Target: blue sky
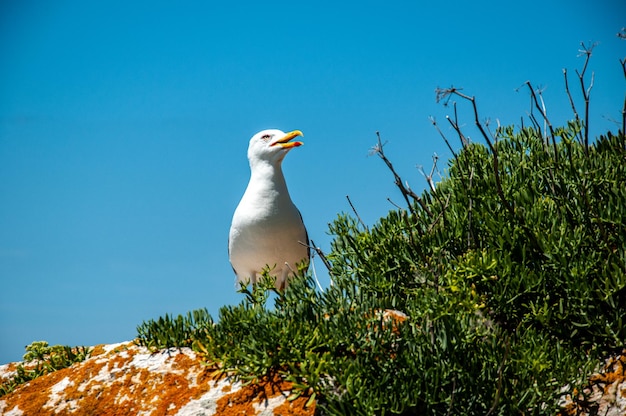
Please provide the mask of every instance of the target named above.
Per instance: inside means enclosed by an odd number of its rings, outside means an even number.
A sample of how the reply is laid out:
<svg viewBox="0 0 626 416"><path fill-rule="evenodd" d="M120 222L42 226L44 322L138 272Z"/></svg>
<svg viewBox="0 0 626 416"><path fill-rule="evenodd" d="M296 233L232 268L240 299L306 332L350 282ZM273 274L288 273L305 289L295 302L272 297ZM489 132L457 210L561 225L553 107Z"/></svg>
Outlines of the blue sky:
<svg viewBox="0 0 626 416"><path fill-rule="evenodd" d="M246 152L249 137L263 128L304 131L304 145L289 153L283 165L293 201L299 206L311 237L327 252L331 242L327 225L341 212L349 212L348 194L365 222L371 224L393 207L386 198L402 203L384 163L368 154L380 130L390 159L416 192L427 185L416 166L430 168L435 152L443 175L450 154L427 118L434 115L452 139L444 119L450 110L435 102L434 88L454 85L477 97L481 117L517 125L530 108L528 90L515 90L527 80L543 88L550 118L555 126L572 117L563 86L562 68L581 69L580 42L598 42L589 68L596 73L592 96L592 132L616 131L626 87L618 60L626 56L626 43L615 36L626 23L626 4L622 1L432 2L405 1L317 2L104 2L24 0L0 5L0 326L0 363L21 359L26 344L42 339L54 344L91 345L132 340L137 325L145 320L205 307L217 318L219 307L240 302L227 256L227 237L231 217L249 179ZM470 108L459 103L460 116L472 133ZM575 78L570 84L579 98Z"/></svg>

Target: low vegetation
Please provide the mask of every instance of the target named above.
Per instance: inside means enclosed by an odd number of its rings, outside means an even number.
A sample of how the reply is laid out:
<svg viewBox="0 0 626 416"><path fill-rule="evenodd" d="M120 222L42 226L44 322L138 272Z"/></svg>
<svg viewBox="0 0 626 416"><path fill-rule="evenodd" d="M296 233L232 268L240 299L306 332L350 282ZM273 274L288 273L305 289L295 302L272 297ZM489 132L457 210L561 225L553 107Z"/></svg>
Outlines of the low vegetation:
<svg viewBox="0 0 626 416"><path fill-rule="evenodd" d="M26 347L26 352L23 358L25 361L17 365L14 374L6 379L1 380L0 389L0 397L1 397L11 392L20 385L43 375L68 367L75 363L85 360L89 354L89 348L85 347L74 347L58 345L51 346L45 341L35 341Z"/></svg>

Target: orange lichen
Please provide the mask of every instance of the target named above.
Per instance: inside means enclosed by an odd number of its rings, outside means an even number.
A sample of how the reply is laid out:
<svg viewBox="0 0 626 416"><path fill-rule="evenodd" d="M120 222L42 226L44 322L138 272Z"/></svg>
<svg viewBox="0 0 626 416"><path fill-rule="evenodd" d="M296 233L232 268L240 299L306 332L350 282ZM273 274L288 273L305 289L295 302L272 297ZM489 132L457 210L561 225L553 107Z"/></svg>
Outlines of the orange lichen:
<svg viewBox="0 0 626 416"><path fill-rule="evenodd" d="M292 401L286 401L274 409L274 414L284 416L309 416L315 414L315 403L313 403L307 407L305 406L309 400L310 396L301 396L296 399Z"/></svg>
<svg viewBox="0 0 626 416"><path fill-rule="evenodd" d="M589 378L591 384L603 384L605 385L614 383L616 381L624 380L626 373L625 374L626 366L626 349L623 355L614 358L610 358L607 362L602 372L598 374L595 374Z"/></svg>
<svg viewBox="0 0 626 416"><path fill-rule="evenodd" d="M382 314L382 320L385 325L391 322L391 326L393 334L399 335L399 327L402 323L408 319L408 316L402 312L396 310L390 309L385 309Z"/></svg>
<svg viewBox="0 0 626 416"><path fill-rule="evenodd" d="M100 344L93 347L90 352L90 357L93 357L101 355L105 353L105 348L104 350L105 344Z"/></svg>
<svg viewBox="0 0 626 416"><path fill-rule="evenodd" d="M604 414L613 406L612 401L613 395L611 391L621 385L623 386L619 392L621 396L626 398L626 348L621 355L614 357L608 359L600 372L590 376L588 385L583 388L585 394L580 394L575 388L571 395L567 395L566 403L558 414L560 416L586 415L589 414Z"/></svg>
<svg viewBox="0 0 626 416"><path fill-rule="evenodd" d="M210 368L203 365L193 353L176 351L157 352L151 356L152 362L162 363L158 370L152 371L137 364L149 358L145 351L131 344L127 344L108 352L103 346L95 346L89 359L71 367L51 373L26 383L1 399L4 412L18 408L25 415L69 415L73 414L122 415L173 415L189 402L202 397L220 377ZM292 387L277 376L273 379L246 386L234 391L228 386L221 389L226 395L218 401L218 415L241 414L256 414L255 406L261 405L271 398L286 394ZM312 415L315 406L303 407L308 398L303 397L280 405L280 415ZM160 357L155 354L168 354Z"/></svg>
<svg viewBox="0 0 626 416"><path fill-rule="evenodd" d="M288 396L292 388L292 383L285 381L278 375L274 375L273 377L260 380L255 383L251 383L234 392L219 399L217 403L217 415L232 416L256 414L255 404L262 407L269 399L280 396ZM315 411L315 407L313 404L306 409L305 405L310 397L304 395L293 401L285 401L274 409L274 414L281 415L285 415L302 416L313 415Z"/></svg>

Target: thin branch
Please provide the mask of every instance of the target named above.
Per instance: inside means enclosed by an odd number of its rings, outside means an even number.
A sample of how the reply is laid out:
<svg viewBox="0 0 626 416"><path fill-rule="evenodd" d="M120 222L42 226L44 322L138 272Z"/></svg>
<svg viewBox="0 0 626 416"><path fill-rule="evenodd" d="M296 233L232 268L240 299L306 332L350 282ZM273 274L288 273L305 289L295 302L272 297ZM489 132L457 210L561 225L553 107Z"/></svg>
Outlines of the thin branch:
<svg viewBox="0 0 626 416"><path fill-rule="evenodd" d="M444 101L444 106L447 107L453 94L463 96L460 92L463 88L457 88L452 86L449 88L436 88L436 102ZM461 143L462 147L466 147L470 141L466 138L463 134L458 124L458 115L457 111L456 102L453 102L453 106L454 120L450 119L447 115L446 118L450 123L459 136Z"/></svg>
<svg viewBox="0 0 626 416"><path fill-rule="evenodd" d="M449 116L446 116L446 119L451 125L458 135L461 142L463 148L467 147L469 140L470 139L466 138L456 120L451 119Z"/></svg>
<svg viewBox="0 0 626 416"><path fill-rule="evenodd" d="M439 133L450 150L453 155L454 159L458 160L458 156L454 151L448 140L439 127L437 123L433 117L430 118L430 119L433 125ZM463 183L465 183L465 180L462 174L460 177ZM447 115L446 118L452 125L452 122ZM464 143L464 141L462 138L462 143ZM454 128L454 123L453 126Z"/></svg>
<svg viewBox="0 0 626 416"><path fill-rule="evenodd" d="M534 129L535 129L540 136L541 133L541 129L540 125L535 116L532 112L528 114L529 119L530 119Z"/></svg>
<svg viewBox="0 0 626 416"><path fill-rule="evenodd" d="M365 230L368 230L368 228L359 215L355 207L351 201L349 195L346 195L346 197L348 201L350 206L357 218L360 224L363 226Z"/></svg>
<svg viewBox="0 0 626 416"><path fill-rule="evenodd" d="M545 111L545 106L540 105L540 103L536 93L531 84L530 81L526 81L524 85L527 85L530 91L532 100L535 106L542 116L549 129L553 147L555 162L558 166L558 154L556 140L553 128L549 120ZM542 93L541 90L537 90L540 97ZM541 101L543 104L543 100L541 97Z"/></svg>
<svg viewBox="0 0 626 416"><path fill-rule="evenodd" d="M394 202L388 197L387 196L387 201L391 204L396 208L399 210L404 210L404 208L403 208Z"/></svg>
<svg viewBox="0 0 626 416"><path fill-rule="evenodd" d="M436 103L439 103L441 101L445 101L443 105L447 107L448 104L451 98L451 92L454 91L460 91L464 89L462 88L457 88L452 86L449 88L440 88L438 86L435 90L436 94Z"/></svg>
<svg viewBox="0 0 626 416"><path fill-rule="evenodd" d="M453 103L454 121L455 126L456 125L457 129L456 129L462 144L463 148L467 147L469 144L469 138L465 137L465 135L461 132L458 120L458 115L456 102Z"/></svg>
<svg viewBox="0 0 626 416"><path fill-rule="evenodd" d="M313 240L311 240L311 245L306 244L302 242L298 242L301 244L306 247L315 251L318 255L326 267L329 273L332 275L331 270L332 267L331 264L320 247L316 246Z"/></svg>
<svg viewBox="0 0 626 416"><path fill-rule="evenodd" d="M455 101L453 104L454 117L455 125L459 126L458 117L457 105ZM462 145L464 148L468 146L469 142L469 138L467 138L462 134L460 134L460 140L461 138ZM460 133L460 129L459 132Z"/></svg>
<svg viewBox="0 0 626 416"><path fill-rule="evenodd" d="M501 132L501 127L499 119L496 119L496 125L495 135L494 133L491 129L490 127L490 123L487 123L486 126L490 136L494 141L495 142L497 142L498 137L500 130Z"/></svg>
<svg viewBox="0 0 626 416"><path fill-rule="evenodd" d="M427 182L431 191L435 191L435 185L433 179L434 172L436 168L438 159L438 157L435 153L432 158L433 158L433 165L429 174L426 174L423 168L423 166L417 166L418 171L423 175Z"/></svg>
<svg viewBox="0 0 626 416"><path fill-rule="evenodd" d="M447 139L439 127L434 117L429 117L429 118L431 122L437 131L443 139L445 143L455 159L457 158L457 155Z"/></svg>
<svg viewBox="0 0 626 416"><path fill-rule="evenodd" d="M372 152L378 155L383 160L394 176L394 182L401 192L406 202L408 207L412 214L416 214L409 197L416 201L425 212L430 216L432 215L428 207L419 196L412 191L408 185L404 185L400 176L398 175L389 159L385 156L379 132L376 132L378 141L377 145L372 148Z"/></svg>
<svg viewBox="0 0 626 416"><path fill-rule="evenodd" d="M544 136L547 136L547 129L546 125L548 124L547 118L547 112L542 92L544 91L539 89L538 93L539 99L541 103L542 113L542 114L546 115L546 118L544 120ZM551 128L551 134L554 142L554 135Z"/></svg>
<svg viewBox="0 0 626 416"><path fill-rule="evenodd" d="M572 96L569 87L567 72L567 69L563 69L564 80L565 84L565 90L567 94L573 112L577 123L578 124L580 123L580 119ZM582 132L577 132L577 136L581 145L585 144L584 143L584 139L582 135Z"/></svg>
<svg viewBox="0 0 626 416"><path fill-rule="evenodd" d="M623 108L622 109L622 135L626 135L626 95L625 95ZM626 58L622 59L624 60L620 59L620 63L622 67L624 77L626 80Z"/></svg>
<svg viewBox="0 0 626 416"><path fill-rule="evenodd" d="M316 269L315 265L314 256L311 256L311 259L310 264L313 272L313 276L319 290L321 293L323 290L323 288L318 278ZM329 272L329 276L330 274L330 270L328 270ZM332 278L331 280L331 285L332 283Z"/></svg>
<svg viewBox="0 0 626 416"><path fill-rule="evenodd" d="M581 46L580 55L585 55L585 61L582 69L580 72L576 71L579 79L583 96L585 102L584 135L585 152L588 150L589 138L589 113L590 93L593 86L594 78L595 77L592 71L591 82L588 88L585 85L584 77L594 48L598 43L594 43L588 47L583 43L581 41Z"/></svg>
<svg viewBox="0 0 626 416"><path fill-rule="evenodd" d="M559 167L559 160L557 144L553 128L549 120L548 120L543 99L541 95L541 90L537 90L541 100L541 105L540 105L534 90L530 82L528 80L523 84L528 86L531 94L531 111L534 103L534 107L538 109L545 121L548 125L552 142L555 166ZM529 117L541 135L539 123L531 112L529 116ZM548 173L554 181L554 175L552 169L549 169ZM536 247L539 247L533 233L532 238L536 245ZM542 139L543 146L548 146L547 137L545 143ZM532 233L529 230L529 235ZM519 220L522 220L521 216Z"/></svg>

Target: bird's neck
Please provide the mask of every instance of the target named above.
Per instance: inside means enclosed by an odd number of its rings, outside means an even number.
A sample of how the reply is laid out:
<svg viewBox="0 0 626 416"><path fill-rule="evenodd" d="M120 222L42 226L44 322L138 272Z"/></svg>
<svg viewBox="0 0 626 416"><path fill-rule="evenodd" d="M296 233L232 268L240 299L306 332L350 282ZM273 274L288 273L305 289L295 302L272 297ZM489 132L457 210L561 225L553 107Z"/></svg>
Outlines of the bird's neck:
<svg viewBox="0 0 626 416"><path fill-rule="evenodd" d="M276 192L279 194L283 194L288 197L288 193L286 184L282 170L281 163L274 164L264 161L251 164L251 170L250 185L254 185L255 189L261 192Z"/></svg>

